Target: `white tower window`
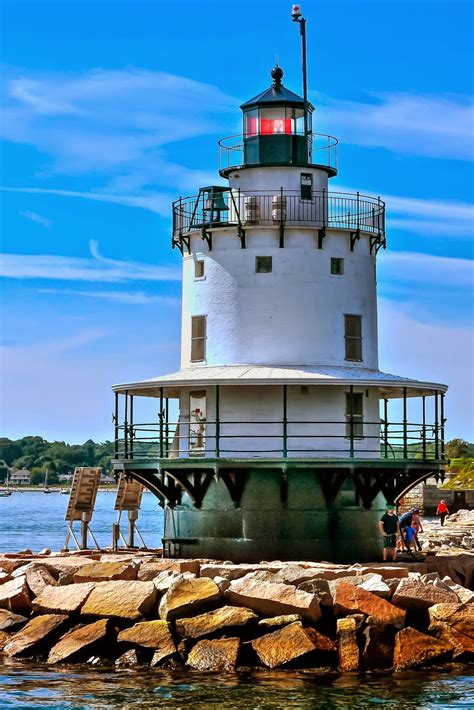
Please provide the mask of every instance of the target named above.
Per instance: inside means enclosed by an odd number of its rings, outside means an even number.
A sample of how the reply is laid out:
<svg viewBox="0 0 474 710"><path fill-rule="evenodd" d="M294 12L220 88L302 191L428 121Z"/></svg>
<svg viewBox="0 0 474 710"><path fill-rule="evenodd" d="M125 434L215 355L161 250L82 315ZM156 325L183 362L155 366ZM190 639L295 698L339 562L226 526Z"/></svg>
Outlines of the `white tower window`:
<svg viewBox="0 0 474 710"><path fill-rule="evenodd" d="M195 271L194 275L195 279L199 279L204 277L205 271L205 267L204 260L202 259L196 259L194 263Z"/></svg>
<svg viewBox="0 0 474 710"><path fill-rule="evenodd" d="M272 273L272 256L256 256L256 265L255 269L256 273Z"/></svg>
<svg viewBox="0 0 474 710"><path fill-rule="evenodd" d="M351 437L351 433L354 438L363 438L363 393L346 393L346 437Z"/></svg>
<svg viewBox="0 0 474 710"><path fill-rule="evenodd" d="M206 357L206 326L207 316L191 316L191 361L194 362L204 361Z"/></svg>
<svg viewBox="0 0 474 710"><path fill-rule="evenodd" d="M344 271L344 259L342 258L335 257L331 257L330 271L331 275L343 275Z"/></svg>
<svg viewBox="0 0 474 710"><path fill-rule="evenodd" d="M345 355L345 360L352 361L362 361L362 317L359 315L352 315L345 314L344 319Z"/></svg>

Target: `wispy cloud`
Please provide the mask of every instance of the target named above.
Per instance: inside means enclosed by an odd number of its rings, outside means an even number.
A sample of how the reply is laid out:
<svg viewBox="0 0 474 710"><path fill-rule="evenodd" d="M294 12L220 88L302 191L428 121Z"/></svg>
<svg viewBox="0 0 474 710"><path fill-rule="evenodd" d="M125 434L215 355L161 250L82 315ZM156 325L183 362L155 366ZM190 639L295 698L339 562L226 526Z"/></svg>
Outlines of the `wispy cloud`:
<svg viewBox="0 0 474 710"><path fill-rule="evenodd" d="M90 245L92 258L69 257L54 255L29 255L4 253L0 261L0 276L17 279L43 279L52 280L121 283L135 281L180 281L182 272L177 268L136 262L107 259L99 254L97 242L91 240Z"/></svg>
<svg viewBox="0 0 474 710"><path fill-rule="evenodd" d="M370 95L367 101L347 101L321 96L321 119L326 129L336 135L345 142L361 145L382 147L399 154L421 155L437 158L474 160L474 144L472 130L474 123L474 104L471 97L463 95L432 96L406 93L380 93Z"/></svg>
<svg viewBox="0 0 474 710"><path fill-rule="evenodd" d="M19 211L19 215L29 220L37 223L49 229L52 225L52 220L38 213L28 210Z"/></svg>
<svg viewBox="0 0 474 710"><path fill-rule="evenodd" d="M32 145L50 159L47 169L51 172L67 174L93 172L98 175L122 175L124 179L133 175L135 180L151 158L154 168L153 183L168 178L157 169L157 164L168 162L162 148L170 143L212 133L219 129L219 120L223 114L235 109L236 100L210 84L167 73L131 68L118 70L96 69L76 74L56 73L33 73L10 69L3 84L4 104L3 136L9 141Z"/></svg>
<svg viewBox="0 0 474 710"><path fill-rule="evenodd" d="M131 207L135 207L144 209L164 215L169 213L172 198L164 193L152 193L139 195L119 194L112 194L96 192L87 192L55 189L28 187L14 187L0 186L0 191L15 193L54 195L62 197L69 197L122 205Z"/></svg>
<svg viewBox="0 0 474 710"><path fill-rule="evenodd" d="M53 294L61 297L68 296L77 296L83 298L89 298L124 304L137 305L158 304L169 307L179 307L182 301L178 298L149 294L143 291L97 291L93 290L89 291L84 290L62 289L38 289L38 293Z"/></svg>
<svg viewBox="0 0 474 710"><path fill-rule="evenodd" d="M387 221L387 226L411 232L447 236L451 239L455 236L471 236L474 232L474 204L453 200L442 200L431 198L424 199L381 193L380 197L386 203ZM351 187L333 185L333 189L343 192L356 193L355 189ZM359 189L361 194L370 194L369 190Z"/></svg>
<svg viewBox="0 0 474 710"><path fill-rule="evenodd" d="M399 310L411 317L414 312L418 318L426 323L445 323L471 325L474 308L474 260L444 257L414 252L389 252L379 255L377 272L378 276L379 295L396 303Z"/></svg>

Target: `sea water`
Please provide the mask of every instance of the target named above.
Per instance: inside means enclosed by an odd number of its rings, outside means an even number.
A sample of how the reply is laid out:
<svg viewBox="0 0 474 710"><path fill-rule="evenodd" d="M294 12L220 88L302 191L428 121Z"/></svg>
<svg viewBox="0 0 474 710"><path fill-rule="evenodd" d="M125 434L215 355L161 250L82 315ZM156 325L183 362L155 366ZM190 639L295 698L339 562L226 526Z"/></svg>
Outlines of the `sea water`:
<svg viewBox="0 0 474 710"><path fill-rule="evenodd" d="M259 671L219 674L184 671L93 669L85 665L48 668L44 665L0 657L0 710L14 708L18 709L47 708L51 710L115 710L140 706L140 710L155 708L162 710L185 708L267 710L300 708L304 709L353 710L378 707L410 709L449 708L474 708L473 666L455 664L396 674L340 675L334 674L324 675L317 671ZM24 491L0 498L0 551L17 551L28 548L38 551L45 547L58 551L63 546L66 532L65 514L68 496L60 494ZM153 494L144 494L138 521L138 526L148 547L160 547L163 530L163 511ZM118 519L114 509L115 494L111 491L102 491L98 494L91 527L100 546L110 546L112 539L112 525ZM126 532L126 513L123 521Z"/></svg>

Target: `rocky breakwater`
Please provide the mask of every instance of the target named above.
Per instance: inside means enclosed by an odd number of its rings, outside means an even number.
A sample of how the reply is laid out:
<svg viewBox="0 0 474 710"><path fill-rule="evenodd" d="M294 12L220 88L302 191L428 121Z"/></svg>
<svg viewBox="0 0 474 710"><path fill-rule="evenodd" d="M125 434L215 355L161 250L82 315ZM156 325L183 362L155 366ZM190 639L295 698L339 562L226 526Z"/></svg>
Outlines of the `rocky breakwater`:
<svg viewBox="0 0 474 710"><path fill-rule="evenodd" d="M247 668L311 668L326 672L349 672L388 669L398 670L468 658L474 653L474 592L459 583L473 574L474 555L464 555L451 577L434 569L436 560L410 564L336 565L328 563L284 562L238 565L208 560L165 560L146 553L107 554L85 553L62 555L0 555L0 657L33 658L52 667L60 663L86 662L97 666L169 668L185 666L202 671L232 671ZM446 568L446 561L439 559L441 571Z"/></svg>
<svg viewBox="0 0 474 710"><path fill-rule="evenodd" d="M420 536L422 540L422 552L442 550L447 553L454 554L468 550L474 550L474 510L464 510L462 509L448 516L445 520L444 526L441 526L439 520L423 522L424 533Z"/></svg>

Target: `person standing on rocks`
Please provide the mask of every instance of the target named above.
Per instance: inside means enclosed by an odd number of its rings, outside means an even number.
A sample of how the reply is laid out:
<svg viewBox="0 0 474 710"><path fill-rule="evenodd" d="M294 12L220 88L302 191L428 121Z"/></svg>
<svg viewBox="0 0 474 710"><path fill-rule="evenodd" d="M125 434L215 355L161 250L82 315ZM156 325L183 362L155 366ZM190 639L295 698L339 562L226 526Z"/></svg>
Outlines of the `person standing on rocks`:
<svg viewBox="0 0 474 710"><path fill-rule="evenodd" d="M384 546L383 553L383 560L396 562L396 554L397 536L400 532L398 516L396 514L396 509L394 505L388 504L386 507L386 512L379 521L379 526L380 532L383 536L383 542Z"/></svg>
<svg viewBox="0 0 474 710"><path fill-rule="evenodd" d="M440 516L440 520L441 526L444 526L444 522L447 515L448 516L449 515L449 511L446 502L443 500L441 500L437 508L436 514Z"/></svg>
<svg viewBox="0 0 474 710"><path fill-rule="evenodd" d="M420 542L418 538L418 534L419 532L423 533L423 529L419 509L415 508L413 511L412 521L412 525L415 529L416 532L415 537L415 542L418 552L422 550Z"/></svg>

